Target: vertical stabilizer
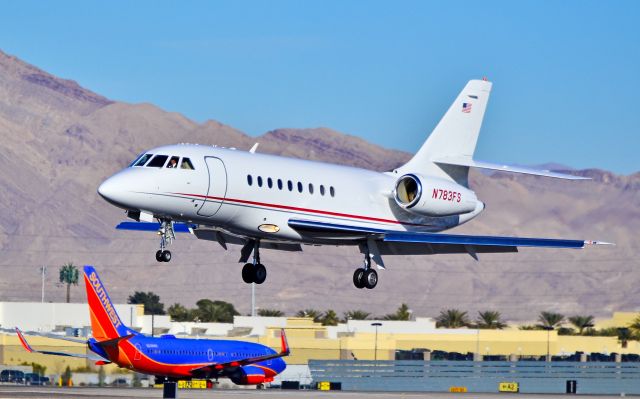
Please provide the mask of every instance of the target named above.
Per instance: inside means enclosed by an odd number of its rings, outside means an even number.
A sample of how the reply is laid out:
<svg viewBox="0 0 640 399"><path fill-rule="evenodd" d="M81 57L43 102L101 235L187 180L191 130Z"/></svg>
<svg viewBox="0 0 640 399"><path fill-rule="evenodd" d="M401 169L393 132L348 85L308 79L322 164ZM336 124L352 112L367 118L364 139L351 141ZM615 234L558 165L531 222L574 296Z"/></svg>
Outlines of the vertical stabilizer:
<svg viewBox="0 0 640 399"><path fill-rule="evenodd" d="M397 173L402 174L411 172L416 173L423 173L436 176L457 182L466 186L467 182L468 166L449 166L437 165L433 161L450 157L472 159L492 86L491 82L484 80L471 80L466 85L420 149L408 163L397 169Z"/></svg>
<svg viewBox="0 0 640 399"><path fill-rule="evenodd" d="M130 333L120 319L110 298L95 269L88 265L84 267L84 277L90 314L92 333L93 337L98 341L110 340L124 336Z"/></svg>

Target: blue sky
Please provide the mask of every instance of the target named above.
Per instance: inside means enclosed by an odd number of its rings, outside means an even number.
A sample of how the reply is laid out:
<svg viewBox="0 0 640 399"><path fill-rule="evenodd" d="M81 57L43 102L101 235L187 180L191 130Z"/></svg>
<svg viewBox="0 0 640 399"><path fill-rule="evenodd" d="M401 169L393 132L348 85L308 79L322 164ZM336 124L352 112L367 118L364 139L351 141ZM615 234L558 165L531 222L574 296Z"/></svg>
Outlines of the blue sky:
<svg viewBox="0 0 640 399"><path fill-rule="evenodd" d="M354 1L239 1L217 2L112 1L4 2L0 16L0 49L59 76L73 79L88 88L113 99L129 102L150 102L198 121L214 119L255 136L279 127L329 127L390 148L415 152L468 79L486 76L495 83L476 154L476 159L522 164L557 162L580 168L597 167L625 174L640 171L640 114L636 103L640 87L640 1L579 1L390 2Z"/></svg>

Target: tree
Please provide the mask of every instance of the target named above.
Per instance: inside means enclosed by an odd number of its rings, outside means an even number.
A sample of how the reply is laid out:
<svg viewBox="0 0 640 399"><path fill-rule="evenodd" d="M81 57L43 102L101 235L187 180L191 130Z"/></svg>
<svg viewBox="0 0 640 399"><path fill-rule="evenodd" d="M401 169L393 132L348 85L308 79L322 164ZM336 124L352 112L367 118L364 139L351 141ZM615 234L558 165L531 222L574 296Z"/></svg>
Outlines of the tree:
<svg viewBox="0 0 640 399"><path fill-rule="evenodd" d="M469 320L466 311L461 311L457 309L448 309L440 312L439 316L436 319L436 327L455 328L459 328L464 327L469 325Z"/></svg>
<svg viewBox="0 0 640 399"><path fill-rule="evenodd" d="M266 317L282 317L285 315L282 311L274 309L259 309L257 313L259 316Z"/></svg>
<svg viewBox="0 0 640 399"><path fill-rule="evenodd" d="M537 319L540 323L540 327L545 328L550 328L554 329L562 325L565 321L565 316L561 314L557 313L542 311Z"/></svg>
<svg viewBox="0 0 640 399"><path fill-rule="evenodd" d="M366 320L370 315L370 313L360 310L352 310L344 313L344 319L345 321L352 320Z"/></svg>
<svg viewBox="0 0 640 399"><path fill-rule="evenodd" d="M129 304L142 304L144 307L144 315L165 315L164 304L160 302L160 297L152 292L143 292L137 291L133 293L135 294L129 296L128 301Z"/></svg>
<svg viewBox="0 0 640 399"><path fill-rule="evenodd" d="M189 309L178 303L175 303L168 308L167 312L170 316L172 320L179 322L190 322L194 321L197 317L196 311L192 309Z"/></svg>
<svg viewBox="0 0 640 399"><path fill-rule="evenodd" d="M403 303L402 303L395 313L389 314L383 316L383 320L389 320L406 321L410 320L411 316L411 312L407 304Z"/></svg>
<svg viewBox="0 0 640 399"><path fill-rule="evenodd" d="M296 317L299 317L312 318L314 322L319 322L322 315L320 311L313 309L303 309L305 310L301 310L296 313Z"/></svg>
<svg viewBox="0 0 640 399"><path fill-rule="evenodd" d="M59 274L59 279L60 283L66 284L67 289L66 294L66 302L69 303L70 301L70 289L71 285L78 285L79 273L77 267L70 262L60 267Z"/></svg>
<svg viewBox="0 0 640 399"><path fill-rule="evenodd" d="M640 313L629 326L630 329L634 331L636 336L640 338Z"/></svg>
<svg viewBox="0 0 640 399"><path fill-rule="evenodd" d="M323 315L320 320L323 326L335 326L338 324L339 320L338 316L334 310L328 309Z"/></svg>
<svg viewBox="0 0 640 399"><path fill-rule="evenodd" d="M482 312L478 311L478 316L476 320L477 326L480 329L502 329L508 326L502 321L500 312L496 311L486 311Z"/></svg>
<svg viewBox="0 0 640 399"><path fill-rule="evenodd" d="M622 348L627 348L628 342L628 341L632 339L632 335L629 328L617 328L617 332L618 332L617 336Z"/></svg>
<svg viewBox="0 0 640 399"><path fill-rule="evenodd" d="M588 316L583 316L577 315L568 318L569 322L578 330L578 335L582 335L585 329L589 327L593 327L594 323L594 317L590 315Z"/></svg>
<svg viewBox="0 0 640 399"><path fill-rule="evenodd" d="M240 315L232 304L224 301L212 301L209 299L201 299L196 303L197 307L196 313L197 312L199 320L203 322L209 322L232 323L234 316Z"/></svg>

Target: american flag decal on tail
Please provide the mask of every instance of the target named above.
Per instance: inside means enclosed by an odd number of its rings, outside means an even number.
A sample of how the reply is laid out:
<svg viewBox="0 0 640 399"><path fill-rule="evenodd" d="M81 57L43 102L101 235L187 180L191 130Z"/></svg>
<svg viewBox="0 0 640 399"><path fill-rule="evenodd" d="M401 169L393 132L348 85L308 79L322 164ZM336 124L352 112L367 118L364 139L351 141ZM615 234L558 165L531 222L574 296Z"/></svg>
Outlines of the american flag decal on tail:
<svg viewBox="0 0 640 399"><path fill-rule="evenodd" d="M470 113L472 108L472 103L463 103L462 106L462 112L465 113Z"/></svg>

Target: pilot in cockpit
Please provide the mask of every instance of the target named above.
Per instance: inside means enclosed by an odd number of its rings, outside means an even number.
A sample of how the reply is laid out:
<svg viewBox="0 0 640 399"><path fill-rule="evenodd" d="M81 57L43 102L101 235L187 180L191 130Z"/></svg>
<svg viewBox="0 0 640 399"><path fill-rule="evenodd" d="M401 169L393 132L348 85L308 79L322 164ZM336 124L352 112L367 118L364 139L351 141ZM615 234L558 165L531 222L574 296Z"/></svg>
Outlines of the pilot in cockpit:
<svg viewBox="0 0 640 399"><path fill-rule="evenodd" d="M177 157L172 157L169 162L167 166L167 168L177 168Z"/></svg>

